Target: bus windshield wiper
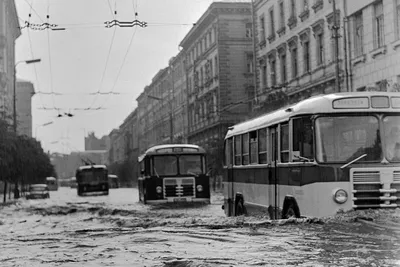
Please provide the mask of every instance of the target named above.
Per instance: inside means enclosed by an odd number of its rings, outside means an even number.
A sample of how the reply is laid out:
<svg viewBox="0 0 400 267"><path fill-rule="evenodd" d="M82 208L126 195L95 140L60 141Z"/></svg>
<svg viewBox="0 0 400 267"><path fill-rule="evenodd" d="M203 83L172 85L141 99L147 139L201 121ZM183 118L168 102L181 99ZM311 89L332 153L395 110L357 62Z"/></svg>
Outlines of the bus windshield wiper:
<svg viewBox="0 0 400 267"><path fill-rule="evenodd" d="M340 167L342 169L354 163L367 156L367 154L364 154L351 161L347 163Z"/></svg>
<svg viewBox="0 0 400 267"><path fill-rule="evenodd" d="M154 166L154 170L157 177L160 178L160 177L155 167Z"/></svg>
<svg viewBox="0 0 400 267"><path fill-rule="evenodd" d="M302 161L307 162L311 162L312 160L306 157L305 157L298 155L293 155L293 157L294 157L301 160Z"/></svg>

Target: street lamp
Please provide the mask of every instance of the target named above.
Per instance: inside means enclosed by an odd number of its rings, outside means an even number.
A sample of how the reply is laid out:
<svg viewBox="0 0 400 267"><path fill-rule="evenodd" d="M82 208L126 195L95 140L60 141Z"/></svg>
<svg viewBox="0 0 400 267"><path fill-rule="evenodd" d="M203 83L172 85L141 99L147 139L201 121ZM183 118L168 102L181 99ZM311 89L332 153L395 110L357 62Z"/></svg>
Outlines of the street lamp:
<svg viewBox="0 0 400 267"><path fill-rule="evenodd" d="M37 125L35 128L35 138L37 138L37 129L40 127L42 127L50 125L54 123L55 122L50 121L52 122L43 123L45 124Z"/></svg>
<svg viewBox="0 0 400 267"><path fill-rule="evenodd" d="M14 132L17 133L17 119L16 102L16 69L18 65L18 64L22 63L31 64L37 63L41 61L41 59L33 59L31 60L19 61L15 64L14 69L14 76L13 95L13 120Z"/></svg>

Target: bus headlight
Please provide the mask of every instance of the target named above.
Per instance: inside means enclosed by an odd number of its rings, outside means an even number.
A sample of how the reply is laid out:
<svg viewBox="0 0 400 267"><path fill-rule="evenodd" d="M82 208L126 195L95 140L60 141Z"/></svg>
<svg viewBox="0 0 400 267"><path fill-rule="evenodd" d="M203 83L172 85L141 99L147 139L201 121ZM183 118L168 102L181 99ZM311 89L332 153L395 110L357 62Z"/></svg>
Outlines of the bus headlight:
<svg viewBox="0 0 400 267"><path fill-rule="evenodd" d="M203 186L201 185L197 185L197 187L196 187L198 192L202 192L203 190Z"/></svg>
<svg viewBox="0 0 400 267"><path fill-rule="evenodd" d="M159 194L163 193L162 192L162 187L161 186L157 186L156 188L156 192Z"/></svg>
<svg viewBox="0 0 400 267"><path fill-rule="evenodd" d="M346 191L342 189L337 189L334 194L333 197L334 201L339 204L342 204L346 202L348 198L348 195Z"/></svg>

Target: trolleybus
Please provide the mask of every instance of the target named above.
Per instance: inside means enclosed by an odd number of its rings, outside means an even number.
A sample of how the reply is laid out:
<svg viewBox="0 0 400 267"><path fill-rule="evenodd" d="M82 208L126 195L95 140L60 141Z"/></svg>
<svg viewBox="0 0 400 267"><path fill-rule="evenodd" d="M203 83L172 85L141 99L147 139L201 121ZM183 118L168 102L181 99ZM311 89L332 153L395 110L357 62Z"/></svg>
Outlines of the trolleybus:
<svg viewBox="0 0 400 267"><path fill-rule="evenodd" d="M315 96L290 106L230 127L225 138L224 195L224 204L223 208L228 216L241 215L245 213L264 212L275 218L299 217L304 215L321 217L333 215L340 210L346 211L354 209L385 208L400 207L400 93L388 92L355 92Z"/></svg>
<svg viewBox="0 0 400 267"><path fill-rule="evenodd" d="M139 161L141 172L138 183L139 189L139 201L148 204L174 202L197 202L210 203L210 195L209 176L206 170L206 151L202 148L196 145L184 144L170 144L168 145L160 145L149 148L143 155L139 157Z"/></svg>
<svg viewBox="0 0 400 267"><path fill-rule="evenodd" d="M109 188L119 188L119 181L118 176L113 174L109 174L108 176Z"/></svg>
<svg viewBox="0 0 400 267"><path fill-rule="evenodd" d="M85 165L87 166L82 166L78 168L76 172L77 192L78 195L81 196L87 193L93 193L91 192L100 193L107 195L109 194L108 173L107 167L104 165Z"/></svg>

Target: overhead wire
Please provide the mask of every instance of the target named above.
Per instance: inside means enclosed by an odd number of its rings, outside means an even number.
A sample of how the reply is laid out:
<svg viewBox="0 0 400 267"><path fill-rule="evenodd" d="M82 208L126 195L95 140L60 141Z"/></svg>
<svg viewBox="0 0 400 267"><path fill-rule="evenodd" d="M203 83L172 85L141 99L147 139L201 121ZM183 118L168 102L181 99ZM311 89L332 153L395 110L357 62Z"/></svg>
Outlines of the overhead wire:
<svg viewBox="0 0 400 267"><path fill-rule="evenodd" d="M53 79L52 66L51 49L50 40L50 36L49 31L47 31L48 49L49 57L49 61L50 79L50 89L53 94L54 93L53 86ZM50 5L49 0L48 0L47 17L47 23L49 23L49 22L50 14L49 16ZM54 95L52 94L52 96L53 106L56 107L55 102Z"/></svg>
<svg viewBox="0 0 400 267"><path fill-rule="evenodd" d="M31 55L32 60L33 59L35 58L34 55L32 42L30 32L28 29L28 38ZM37 87L40 88L39 80L38 78L37 69L35 64L33 64L35 75ZM26 0L30 7L29 17L28 18L28 22L30 22L31 14L33 9L33 5L32 7L33 1L33 0L32 1L32 4L29 4ZM39 95L39 97L41 104L42 107L45 108L45 106L41 95ZM34 92L37 93L39 92Z"/></svg>

